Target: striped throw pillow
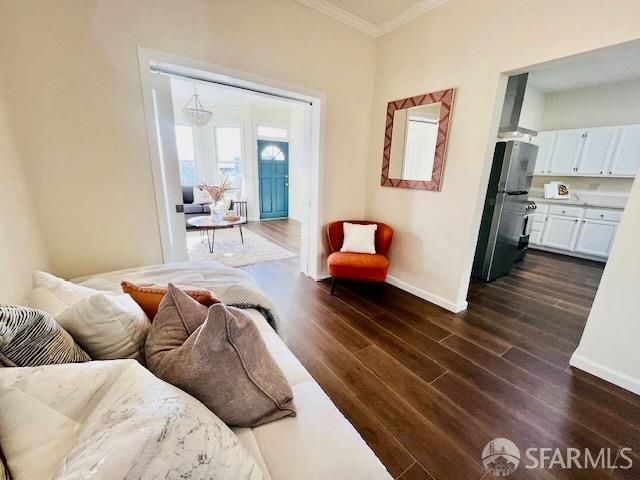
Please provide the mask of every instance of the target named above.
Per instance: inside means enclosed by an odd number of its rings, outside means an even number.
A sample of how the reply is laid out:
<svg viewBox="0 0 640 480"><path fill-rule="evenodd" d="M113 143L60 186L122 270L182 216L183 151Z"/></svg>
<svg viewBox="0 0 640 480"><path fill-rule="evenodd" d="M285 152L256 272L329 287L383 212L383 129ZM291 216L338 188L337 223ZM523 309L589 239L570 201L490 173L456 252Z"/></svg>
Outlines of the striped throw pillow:
<svg viewBox="0 0 640 480"><path fill-rule="evenodd" d="M53 364L85 362L92 359L77 345L72 338L48 313L31 308L12 305L0 305L0 363L9 366L16 366L23 367Z"/></svg>
<svg viewBox="0 0 640 480"><path fill-rule="evenodd" d="M6 460L4 456L0 445L0 480L11 480L10 472L6 463Z"/></svg>

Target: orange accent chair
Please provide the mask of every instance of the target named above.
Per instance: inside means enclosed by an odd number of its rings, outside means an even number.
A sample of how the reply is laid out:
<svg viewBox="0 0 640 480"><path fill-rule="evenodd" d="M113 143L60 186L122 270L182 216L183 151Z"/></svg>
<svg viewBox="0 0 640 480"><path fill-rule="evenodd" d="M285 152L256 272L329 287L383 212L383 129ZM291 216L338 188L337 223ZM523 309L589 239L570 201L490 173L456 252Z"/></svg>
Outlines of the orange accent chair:
<svg viewBox="0 0 640 480"><path fill-rule="evenodd" d="M389 261L386 255L390 247L393 235L393 230L390 226L379 222L346 220L346 222L357 224L378 224L375 234L375 244L376 254L340 252L344 238L343 221L331 222L327 227L327 237L332 252L327 259L328 271L332 278L331 295L334 294L336 279L347 279L380 282L385 281L389 265Z"/></svg>

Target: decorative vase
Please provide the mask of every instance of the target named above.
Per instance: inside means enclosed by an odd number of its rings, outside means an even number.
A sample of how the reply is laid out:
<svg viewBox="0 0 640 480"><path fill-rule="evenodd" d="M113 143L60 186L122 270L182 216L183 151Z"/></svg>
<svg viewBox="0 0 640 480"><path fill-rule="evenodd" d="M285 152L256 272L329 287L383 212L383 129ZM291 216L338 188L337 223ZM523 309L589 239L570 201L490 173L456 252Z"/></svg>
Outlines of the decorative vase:
<svg viewBox="0 0 640 480"><path fill-rule="evenodd" d="M216 201L210 205L210 214L212 221L222 221L224 216L225 207L227 203L223 198L222 200Z"/></svg>

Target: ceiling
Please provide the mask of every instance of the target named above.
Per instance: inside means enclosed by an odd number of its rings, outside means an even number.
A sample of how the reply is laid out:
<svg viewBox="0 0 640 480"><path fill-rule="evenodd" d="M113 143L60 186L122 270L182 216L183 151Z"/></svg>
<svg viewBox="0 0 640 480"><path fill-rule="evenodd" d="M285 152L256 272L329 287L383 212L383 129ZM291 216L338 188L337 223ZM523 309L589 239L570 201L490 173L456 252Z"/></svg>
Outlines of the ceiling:
<svg viewBox="0 0 640 480"><path fill-rule="evenodd" d="M311 0L297 0L310 8L374 37L379 37L423 15L432 9L446 2L446 0Z"/></svg>
<svg viewBox="0 0 640 480"><path fill-rule="evenodd" d="M589 87L597 85L635 79L640 80L640 41L635 41L565 58L536 67L530 70L528 81L528 85L547 93L571 89Z"/></svg>

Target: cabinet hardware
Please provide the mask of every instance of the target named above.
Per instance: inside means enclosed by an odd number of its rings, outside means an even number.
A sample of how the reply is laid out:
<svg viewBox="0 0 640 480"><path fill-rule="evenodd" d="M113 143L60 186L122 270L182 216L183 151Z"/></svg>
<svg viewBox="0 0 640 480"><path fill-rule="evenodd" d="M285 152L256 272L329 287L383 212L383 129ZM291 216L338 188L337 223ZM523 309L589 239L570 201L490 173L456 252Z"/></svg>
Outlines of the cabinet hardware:
<svg viewBox="0 0 640 480"><path fill-rule="evenodd" d="M575 219L574 222L578 222L578 219Z"/></svg>

